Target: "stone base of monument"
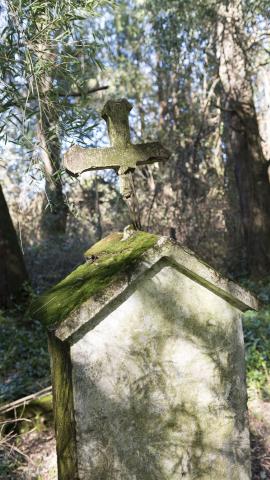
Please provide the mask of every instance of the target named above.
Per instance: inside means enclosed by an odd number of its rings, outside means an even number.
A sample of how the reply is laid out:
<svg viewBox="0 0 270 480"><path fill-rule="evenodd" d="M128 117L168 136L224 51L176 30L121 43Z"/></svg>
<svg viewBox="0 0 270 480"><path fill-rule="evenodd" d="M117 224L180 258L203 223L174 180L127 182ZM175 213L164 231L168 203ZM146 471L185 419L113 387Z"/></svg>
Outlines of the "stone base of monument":
<svg viewBox="0 0 270 480"><path fill-rule="evenodd" d="M244 353L241 313L248 309L257 309L256 299L248 292L220 275L189 251L171 240L141 232L135 232L126 239L120 233L110 235L86 252L87 261L40 298L32 309L48 327L53 377L53 385L59 480L193 480L246 480L251 479L249 435L247 418Z"/></svg>

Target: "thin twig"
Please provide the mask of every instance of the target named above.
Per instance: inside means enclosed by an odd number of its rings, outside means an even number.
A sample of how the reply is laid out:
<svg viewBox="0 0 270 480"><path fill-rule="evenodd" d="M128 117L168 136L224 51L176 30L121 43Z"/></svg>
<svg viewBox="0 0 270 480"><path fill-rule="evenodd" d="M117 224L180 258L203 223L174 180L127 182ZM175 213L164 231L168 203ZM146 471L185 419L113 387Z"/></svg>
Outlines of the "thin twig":
<svg viewBox="0 0 270 480"><path fill-rule="evenodd" d="M40 398L49 394L52 392L52 388L53 387L49 386L33 394L31 394L27 396L12 402L4 405L0 408L0 413L6 413L21 406L27 405L28 404L33 400Z"/></svg>
<svg viewBox="0 0 270 480"><path fill-rule="evenodd" d="M82 93L80 92L72 92L68 93L58 93L58 96L61 97L81 97L82 95ZM109 88L109 86L107 85L104 86L96 87L92 89L88 89L85 93L86 95L94 93L98 91L105 90Z"/></svg>

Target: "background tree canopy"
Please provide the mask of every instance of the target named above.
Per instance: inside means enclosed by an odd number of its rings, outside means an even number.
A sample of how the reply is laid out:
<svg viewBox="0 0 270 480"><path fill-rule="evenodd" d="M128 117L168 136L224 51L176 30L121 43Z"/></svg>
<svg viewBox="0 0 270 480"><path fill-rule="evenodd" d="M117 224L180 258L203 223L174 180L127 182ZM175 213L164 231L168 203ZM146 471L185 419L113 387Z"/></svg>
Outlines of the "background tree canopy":
<svg viewBox="0 0 270 480"><path fill-rule="evenodd" d="M3 20L1 51L2 106L2 136L16 143L39 169L47 182L41 226L43 233L66 232L68 205L65 186L69 179L63 177L61 167L62 148L71 142L95 145L101 128L92 129L99 122L95 110L99 110L107 97L127 96L135 105L133 128L135 139L159 137L173 152L170 165L143 169L137 176L137 188L139 192L144 229L159 224L160 231L174 235L223 269L222 259L226 258L226 269L233 274L265 273L269 268L269 183L267 173L267 159L262 144L263 132L259 133L258 118L264 99L258 99L256 112L254 92L258 78L268 70L269 48L269 6L263 2L217 2L142 1L134 3L120 0L112 11L107 2L6 2L2 4ZM94 94L100 85L109 85L106 95ZM115 190L115 176L110 174L107 184Z"/></svg>

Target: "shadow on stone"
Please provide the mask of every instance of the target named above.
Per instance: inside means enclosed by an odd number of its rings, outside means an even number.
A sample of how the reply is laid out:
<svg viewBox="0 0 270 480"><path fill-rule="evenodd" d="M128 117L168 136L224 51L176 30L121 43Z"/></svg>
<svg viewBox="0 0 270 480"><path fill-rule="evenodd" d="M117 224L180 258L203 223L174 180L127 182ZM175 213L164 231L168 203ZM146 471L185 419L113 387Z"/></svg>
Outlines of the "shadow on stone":
<svg viewBox="0 0 270 480"><path fill-rule="evenodd" d="M95 328L87 332L87 328L77 337L71 348L79 471L79 478L106 479L134 479L159 480L184 478L197 479L229 478L233 480L249 477L249 451L246 415L246 398L243 357L243 343L239 310L203 287L161 262L134 288L97 322Z"/></svg>

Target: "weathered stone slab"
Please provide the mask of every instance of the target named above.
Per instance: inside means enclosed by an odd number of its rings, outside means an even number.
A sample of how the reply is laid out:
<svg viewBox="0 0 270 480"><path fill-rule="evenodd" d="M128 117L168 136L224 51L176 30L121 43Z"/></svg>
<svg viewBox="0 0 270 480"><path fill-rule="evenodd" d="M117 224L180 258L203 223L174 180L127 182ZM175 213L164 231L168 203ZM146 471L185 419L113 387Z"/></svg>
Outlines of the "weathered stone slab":
<svg viewBox="0 0 270 480"><path fill-rule="evenodd" d="M120 233L104 239L87 252L88 261L77 277L74 272L40 300L35 310L50 327L56 421L59 479L100 480L174 480L178 479L223 480L250 480L250 453L246 403L244 352L241 312L249 308L257 308L256 300L250 293L222 277L187 250L171 241L138 231L125 241ZM73 297L72 309L68 310L65 292L75 296L76 284L82 300L76 307ZM99 289L93 287L94 279L98 279ZM62 308L68 313L61 317ZM49 322L50 311L54 321Z"/></svg>
<svg viewBox="0 0 270 480"><path fill-rule="evenodd" d="M123 148L117 147L97 148L95 149L83 148L79 146L74 146L69 149L65 155L63 165L67 170L73 174L78 174L88 170L108 169L119 168L123 165L125 169L134 169L138 165L152 164L158 161L167 161L169 154L167 150L158 142L152 142L152 143L132 145L133 144L128 145Z"/></svg>
<svg viewBox="0 0 270 480"><path fill-rule="evenodd" d="M145 279L135 292L96 327L74 343L71 348L78 459L79 478L84 480L105 478L116 479L173 479L187 478L240 480L249 478L249 439L246 415L246 396L244 376L243 347L240 312L216 295L169 266L165 266L153 278Z"/></svg>

